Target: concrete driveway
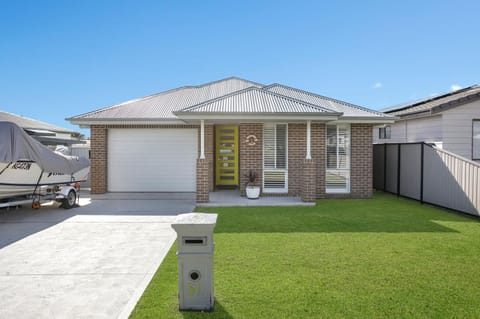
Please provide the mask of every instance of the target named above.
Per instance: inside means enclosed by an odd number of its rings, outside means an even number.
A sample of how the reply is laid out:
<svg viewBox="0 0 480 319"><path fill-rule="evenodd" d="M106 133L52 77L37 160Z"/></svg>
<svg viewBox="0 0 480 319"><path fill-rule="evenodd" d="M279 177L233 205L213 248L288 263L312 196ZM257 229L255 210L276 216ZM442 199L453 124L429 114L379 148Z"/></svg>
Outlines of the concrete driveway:
<svg viewBox="0 0 480 319"><path fill-rule="evenodd" d="M124 318L128 316L175 239L175 232L169 227L177 214L192 212L194 205L194 195L170 194L109 194L102 196L83 194L79 207L68 210L45 204L39 211L23 208L18 210L0 211L0 318Z"/></svg>

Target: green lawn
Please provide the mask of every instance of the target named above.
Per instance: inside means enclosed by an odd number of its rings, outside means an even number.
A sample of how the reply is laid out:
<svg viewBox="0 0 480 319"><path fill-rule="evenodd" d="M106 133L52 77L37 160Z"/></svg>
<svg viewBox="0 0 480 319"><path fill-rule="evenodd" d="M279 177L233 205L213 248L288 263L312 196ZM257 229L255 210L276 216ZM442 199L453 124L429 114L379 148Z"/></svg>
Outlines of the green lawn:
<svg viewBox="0 0 480 319"><path fill-rule="evenodd" d="M178 312L177 296L177 263L174 245L133 312L131 318L401 318L480 318L480 225L478 221L413 201L379 193L371 200L320 200L315 207L289 207L201 208L202 212L214 212L219 214L215 235L215 311L211 313Z"/></svg>

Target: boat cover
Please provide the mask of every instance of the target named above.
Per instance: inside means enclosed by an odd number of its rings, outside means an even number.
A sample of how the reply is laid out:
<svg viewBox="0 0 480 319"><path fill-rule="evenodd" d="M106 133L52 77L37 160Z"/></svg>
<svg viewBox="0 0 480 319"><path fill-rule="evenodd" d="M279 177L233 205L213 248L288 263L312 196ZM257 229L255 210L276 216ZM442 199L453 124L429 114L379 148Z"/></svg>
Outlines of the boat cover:
<svg viewBox="0 0 480 319"><path fill-rule="evenodd" d="M90 161L82 157L64 156L52 151L30 136L21 128L12 122L0 121L0 161L5 163L16 162L20 160L29 160L34 162L42 168L46 172L66 174L72 174L86 167L90 166Z"/></svg>

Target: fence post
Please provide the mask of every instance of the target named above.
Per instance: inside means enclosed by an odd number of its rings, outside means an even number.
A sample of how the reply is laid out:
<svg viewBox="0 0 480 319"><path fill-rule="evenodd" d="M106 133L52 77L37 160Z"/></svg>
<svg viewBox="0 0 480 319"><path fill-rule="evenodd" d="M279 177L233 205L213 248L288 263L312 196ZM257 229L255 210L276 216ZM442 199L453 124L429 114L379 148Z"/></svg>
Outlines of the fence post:
<svg viewBox="0 0 480 319"><path fill-rule="evenodd" d="M397 163L397 196L400 196L400 184L401 166L401 162L400 164L401 156L401 145L399 142L398 146Z"/></svg>
<svg viewBox="0 0 480 319"><path fill-rule="evenodd" d="M422 141L421 146L421 157L420 161L421 161L420 165L421 165L420 184L420 201L422 205L424 203L423 199L424 189L424 144Z"/></svg>
<svg viewBox="0 0 480 319"><path fill-rule="evenodd" d="M387 175L387 145L385 142L384 147L384 160L383 158L384 164L384 178L383 189L384 193L386 191Z"/></svg>

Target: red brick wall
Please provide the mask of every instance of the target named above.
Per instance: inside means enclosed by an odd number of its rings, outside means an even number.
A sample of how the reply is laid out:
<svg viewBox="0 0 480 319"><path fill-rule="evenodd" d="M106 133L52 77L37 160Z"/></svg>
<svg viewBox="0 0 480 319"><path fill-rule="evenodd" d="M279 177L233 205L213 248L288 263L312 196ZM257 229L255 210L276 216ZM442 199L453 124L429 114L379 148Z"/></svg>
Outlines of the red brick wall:
<svg viewBox="0 0 480 319"><path fill-rule="evenodd" d="M368 124L352 124L351 127L351 197L356 198L369 198L372 196L373 188L372 182L373 166L373 156L372 133L372 125Z"/></svg>
<svg viewBox="0 0 480 319"><path fill-rule="evenodd" d="M303 176L303 180L302 184L301 197L304 202L313 202L317 199L316 192L316 187L317 183L316 178L316 164L315 160L311 159L304 159Z"/></svg>
<svg viewBox="0 0 480 319"><path fill-rule="evenodd" d="M108 131L105 126L92 126L90 135L91 141L91 179L90 183L91 187L91 192L94 194L101 194L107 192L107 153Z"/></svg>
<svg viewBox="0 0 480 319"><path fill-rule="evenodd" d="M208 161L205 159L197 159L196 168L196 203L204 203L209 201L209 176Z"/></svg>
<svg viewBox="0 0 480 319"><path fill-rule="evenodd" d="M326 159L326 151L325 147L326 141L326 125L323 123L312 123L311 128L311 152L312 158L316 164L316 192L317 198L325 198L325 173L326 167L325 163Z"/></svg>
<svg viewBox="0 0 480 319"><path fill-rule="evenodd" d="M372 197L372 126L368 124L351 124L351 193L346 195L339 195L343 197L364 198ZM91 127L91 185L92 193L105 193L108 188L107 181L108 145L108 128L200 128L195 125L170 125L166 126L156 125L96 125ZM263 123L247 123L239 125L240 161L240 168L239 172L241 193L245 195L246 175L250 169L256 170L259 176L258 185L262 185L263 171ZM306 149L306 124L290 123L288 127L288 143L289 195L302 195L304 175L308 173L304 170ZM311 130L311 150L312 158L316 166L316 198L338 197L338 195L325 195L325 147L326 125L322 123L312 123ZM202 171L206 170L208 181L208 190L214 190L214 125L205 125L205 153L207 163L202 163ZM258 140L255 146L248 145L245 141L248 135L255 135Z"/></svg>
<svg viewBox="0 0 480 319"><path fill-rule="evenodd" d="M247 179L245 176L251 170L256 171L259 177L257 183L260 187L263 183L263 123L247 123L239 125L239 138L240 152L239 157L240 164L239 175L241 195L245 195L245 190ZM250 135L254 135L257 137L257 141L255 145L248 145L246 142L246 137Z"/></svg>
<svg viewBox="0 0 480 319"><path fill-rule="evenodd" d="M208 180L209 190L212 191L214 190L215 175L214 162L215 158L214 149L214 125L205 125L205 156L208 163ZM198 149L200 150L200 145L199 143ZM199 136L200 138L200 131Z"/></svg>
<svg viewBox="0 0 480 319"><path fill-rule="evenodd" d="M302 184L304 172L303 168L306 154L306 124L298 123L290 123L288 126L288 191L289 195L300 196L302 192Z"/></svg>

